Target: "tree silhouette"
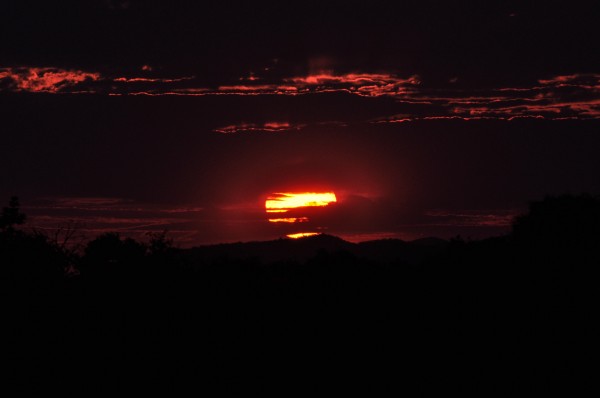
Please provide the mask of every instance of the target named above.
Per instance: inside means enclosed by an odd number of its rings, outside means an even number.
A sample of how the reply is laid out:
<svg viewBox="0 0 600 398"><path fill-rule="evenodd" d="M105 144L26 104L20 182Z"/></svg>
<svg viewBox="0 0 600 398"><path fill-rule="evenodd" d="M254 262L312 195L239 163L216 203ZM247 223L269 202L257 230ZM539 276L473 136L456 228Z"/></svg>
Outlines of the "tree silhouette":
<svg viewBox="0 0 600 398"><path fill-rule="evenodd" d="M167 237L167 230L160 232L150 232L146 234L150 239L148 243L148 251L150 255L158 256L167 254L169 252L173 249L173 240Z"/></svg>
<svg viewBox="0 0 600 398"><path fill-rule="evenodd" d="M584 195L552 197L531 204L530 211L515 221L512 234L490 239L413 242L385 241L354 244L326 235L297 240L224 244L190 249L177 249L164 232L148 234L149 242L144 244L116 233L105 233L88 242L83 252L66 250L73 233L66 229L64 239L12 229L26 220L15 197L1 213L0 240L0 289L10 314L2 319L8 330L14 359L28 364L61 355L69 361L73 376L66 381L79 390L91 384L106 392L124 388L163 388L170 392L173 384L232 391L259 389L268 384L281 391L301 385L311 391L331 387L338 391L348 379L353 390L395 387L414 395L438 395L451 391L503 396L530 391L550 392L562 386L570 390L577 384L571 375L583 373L576 366L580 349L572 345L577 339L585 349L593 344L593 328L586 323L595 310L597 267L600 262L600 198ZM17 376L21 385L42 388L65 381L63 370L55 366L26 366ZM74 264L82 272L75 277L63 271ZM304 376L308 366L314 371L309 379ZM112 358L124 359L117 367Z"/></svg>
<svg viewBox="0 0 600 398"><path fill-rule="evenodd" d="M14 231L14 226L23 224L26 219L26 215L20 211L19 206L19 200L17 196L14 196L10 199L8 207L4 207L0 216L0 228L4 231Z"/></svg>

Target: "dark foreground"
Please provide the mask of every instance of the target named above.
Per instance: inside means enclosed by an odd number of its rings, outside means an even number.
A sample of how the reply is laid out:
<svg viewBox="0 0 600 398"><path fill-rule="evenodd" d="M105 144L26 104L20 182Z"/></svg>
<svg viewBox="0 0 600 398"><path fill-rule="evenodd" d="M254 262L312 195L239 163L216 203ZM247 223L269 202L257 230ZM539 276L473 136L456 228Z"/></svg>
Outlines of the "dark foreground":
<svg viewBox="0 0 600 398"><path fill-rule="evenodd" d="M297 393L374 393L392 391L410 396L437 396L457 393L472 396L538 396L578 390L591 385L594 379L592 346L597 334L592 326L598 314L595 302L600 262L600 200L589 196L550 198L532 205L530 213L516 221L511 235L475 242L430 240L421 242L379 241L357 246L323 235L295 242L285 241L184 250L173 249L164 237L156 236L148 246L110 234L94 240L80 256L42 235L19 232L13 228L19 221L14 210L5 209L0 239L2 327L2 357L6 364L2 386L24 395L74 392L86 395L133 393L245 395L257 392L274 392L285 396Z"/></svg>

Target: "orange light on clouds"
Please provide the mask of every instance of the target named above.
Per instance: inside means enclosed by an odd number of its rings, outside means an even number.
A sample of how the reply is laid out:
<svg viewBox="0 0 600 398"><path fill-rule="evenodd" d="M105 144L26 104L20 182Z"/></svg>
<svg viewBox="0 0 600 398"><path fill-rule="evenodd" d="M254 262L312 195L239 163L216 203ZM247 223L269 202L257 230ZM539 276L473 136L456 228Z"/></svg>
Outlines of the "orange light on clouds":
<svg viewBox="0 0 600 398"><path fill-rule="evenodd" d="M269 219L269 222L277 223L278 222L292 223L299 222L304 222L308 221L308 218L306 217L290 217L286 218L279 218Z"/></svg>
<svg viewBox="0 0 600 398"><path fill-rule="evenodd" d="M301 233L297 233L285 235L289 238L293 239L297 239L305 237L316 236L314 235L318 235L321 233L311 232L305 232Z"/></svg>
<svg viewBox="0 0 600 398"><path fill-rule="evenodd" d="M306 193L275 193L268 197L265 203L266 212L269 214L274 213L278 213L280 214L288 212L289 210L307 207L324 207L332 203L337 202L337 198L333 192L320 193L308 192ZM275 218L269 218L269 222L276 223L290 223L305 222L309 221L307 217L279 217Z"/></svg>
<svg viewBox="0 0 600 398"><path fill-rule="evenodd" d="M302 193L274 193L268 197L265 203L265 208L269 217L268 220L271 223L282 223L295 224L308 222L310 218L303 216L299 216L296 211L295 214L289 214L288 218L284 213L293 210L300 210L309 207L325 207L332 203L338 202L335 193L331 192L320 193L310 192ZM320 234L317 232L300 232L286 235L288 238L295 239L317 235Z"/></svg>
<svg viewBox="0 0 600 398"><path fill-rule="evenodd" d="M326 206L330 203L338 202L334 192L329 192L327 193L275 193L265 201L265 206L268 212L275 210L287 210L302 207L319 207Z"/></svg>

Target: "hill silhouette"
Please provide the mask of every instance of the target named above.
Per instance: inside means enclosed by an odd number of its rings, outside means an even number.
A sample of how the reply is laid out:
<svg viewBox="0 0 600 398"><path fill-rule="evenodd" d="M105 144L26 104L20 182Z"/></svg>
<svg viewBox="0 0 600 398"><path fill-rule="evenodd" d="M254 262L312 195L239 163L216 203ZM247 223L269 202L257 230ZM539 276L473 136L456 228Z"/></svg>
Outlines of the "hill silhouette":
<svg viewBox="0 0 600 398"><path fill-rule="evenodd" d="M427 238L409 242L396 239L389 239L352 243L335 236L323 234L313 236L296 239L279 239L270 241L254 242L244 242L214 245L199 247L181 251L183 256L188 257L188 261L195 261L203 263L221 259L259 259L263 262L268 263L280 261L295 261L304 262L318 254L319 250L334 253L343 251L360 258L387 262L397 260L412 264L419 264L428 256L445 247L448 242L442 239L434 238Z"/></svg>
<svg viewBox="0 0 600 398"><path fill-rule="evenodd" d="M0 248L4 359L9 365L3 385L29 395L54 391L102 394L118 392L178 394L182 392L232 394L265 393L400 393L423 396L453 393L470 396L536 395L574 392L587 386L595 376L585 360L595 339L593 321L600 238L600 199L588 195L551 197L531 204L530 212L518 218L510 235L476 241L425 239L416 241L382 240L354 244L327 234L294 240L224 244L183 250L175 248L165 234L154 235L146 244L111 233L95 238L80 252L73 252L44 234L23 232L18 200L12 200L1 216Z"/></svg>

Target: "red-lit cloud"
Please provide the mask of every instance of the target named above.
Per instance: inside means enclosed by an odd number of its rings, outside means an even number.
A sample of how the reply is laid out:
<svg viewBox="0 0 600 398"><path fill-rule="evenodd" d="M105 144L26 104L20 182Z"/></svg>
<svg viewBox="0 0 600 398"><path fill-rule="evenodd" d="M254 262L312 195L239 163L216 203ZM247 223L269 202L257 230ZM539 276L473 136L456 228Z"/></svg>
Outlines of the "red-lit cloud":
<svg viewBox="0 0 600 398"><path fill-rule="evenodd" d="M121 77L105 76L98 72L94 72L71 69L65 69L54 67L16 67L12 68L0 68L0 92L3 88L9 91L43 93L110 93L132 93L139 86L143 84L150 85L157 85L174 84L195 79L188 76L172 78L143 76ZM151 67L146 65L141 68L143 72L148 73L152 71Z"/></svg>
<svg viewBox="0 0 600 398"><path fill-rule="evenodd" d="M398 108L407 110L376 118L375 123L404 122L415 120L454 118L466 120L481 119L511 120L518 118L573 119L591 119L600 118L600 74L575 74L555 76L538 80L529 86L485 88L464 88L457 79L449 86L440 87L424 86L418 76L402 77L392 73L341 73L325 72L274 79L269 79L254 75L249 78L242 79L243 84L206 86L195 76L169 77L157 76L151 67L141 69L142 76L109 76L94 72L43 67L0 68L0 90L43 93L101 93L110 95L179 96L255 96L278 95L285 96L314 95L336 92L373 99L386 98L395 100ZM215 128L216 133L230 133L244 131L282 131L300 128L283 123L264 123L250 122Z"/></svg>
<svg viewBox="0 0 600 398"><path fill-rule="evenodd" d="M363 96L389 96L406 94L420 84L419 76L412 76L408 78L403 78L390 74L351 73L338 75L327 73L322 73L284 79L285 82L293 84L299 91L320 92L343 91Z"/></svg>
<svg viewBox="0 0 600 398"><path fill-rule="evenodd" d="M208 95L271 95L276 94L295 95L299 93L298 87L290 85L266 84L261 85L235 85L227 86L229 85L220 86L215 90L208 90L204 92ZM181 92L185 92L185 90L181 90Z"/></svg>
<svg viewBox="0 0 600 398"><path fill-rule="evenodd" d="M55 93L76 91L76 88L83 83L89 81L96 81L101 78L98 73L88 72L77 70L68 70L56 68L0 68L0 82L7 84L9 88L15 91L38 92Z"/></svg>
<svg viewBox="0 0 600 398"><path fill-rule="evenodd" d="M248 123L244 123L226 126L214 129L213 131L224 134L228 134L253 131L273 132L277 132L293 130L298 130L304 126L297 124L293 125L287 122L267 122L262 124Z"/></svg>
<svg viewBox="0 0 600 398"><path fill-rule="evenodd" d="M169 78L160 78L138 77L119 77L117 78L113 78L114 82L135 83L171 83L185 81L194 79L194 77Z"/></svg>
<svg viewBox="0 0 600 398"><path fill-rule="evenodd" d="M290 96L339 92L370 98L394 98L400 106L410 106L414 109L399 116L393 115L374 120L378 122L393 122L426 119L454 118L466 120L489 119L511 120L521 118L536 118L555 119L578 118L587 119L600 117L600 74L576 74L543 79L528 87L503 87L487 89L469 89L453 87L440 88L422 87L418 76L403 78L390 74L373 74L361 73L339 74L323 73L305 76L286 78L276 84L250 84L227 86L220 86L216 90L204 89L185 90L181 89L170 93L156 94L191 95L292 95ZM246 126L250 129L257 129L256 126Z"/></svg>
<svg viewBox="0 0 600 398"><path fill-rule="evenodd" d="M443 119L449 118L466 120L489 119L511 120L522 118L563 119L600 119L600 74L575 74L566 76L557 76L550 79L540 80L534 85L527 87L509 87L480 90L452 89L425 89L414 91L402 98L398 97L398 101L405 104L420 105L420 112L398 114L378 119L373 122L406 122L414 120Z"/></svg>

